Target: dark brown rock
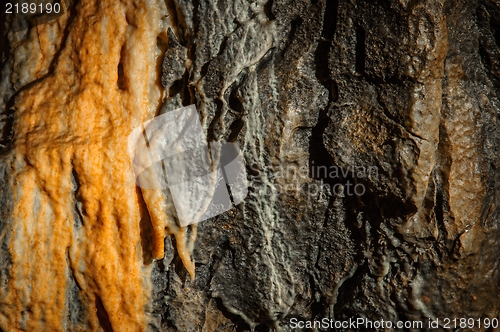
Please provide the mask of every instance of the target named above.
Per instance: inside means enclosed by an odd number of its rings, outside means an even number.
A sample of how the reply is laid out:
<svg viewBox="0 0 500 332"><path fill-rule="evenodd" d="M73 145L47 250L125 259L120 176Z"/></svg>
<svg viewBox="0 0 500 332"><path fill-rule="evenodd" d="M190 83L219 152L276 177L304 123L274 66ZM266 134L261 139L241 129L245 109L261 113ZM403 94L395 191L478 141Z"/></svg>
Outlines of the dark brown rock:
<svg viewBox="0 0 500 332"><path fill-rule="evenodd" d="M148 314L151 331L291 331L290 320L357 319L400 321L421 320L425 331L430 318L499 318L499 282L500 232L498 227L500 135L497 126L500 101L500 3L494 0L465 1L438 0L320 1L166 1L170 21L161 36L165 40L159 80L166 91L158 107L159 113L195 103L209 141L235 141L244 152L250 190L245 201L226 213L199 224L193 258L196 265L196 278L191 282L175 249L177 243L168 236L165 241L165 259L152 263L152 294ZM28 42L11 35L3 64L1 92L2 121L0 143L5 152L0 167L1 202L0 225L0 287L6 287L9 276L9 238L11 194L17 188L9 174L9 130L15 96L31 82L20 68L30 71L29 60L14 62L16 50ZM71 312L79 312L78 296L70 292ZM53 40L54 49L60 48L61 41ZM46 64L42 72L49 73L53 68Z"/></svg>

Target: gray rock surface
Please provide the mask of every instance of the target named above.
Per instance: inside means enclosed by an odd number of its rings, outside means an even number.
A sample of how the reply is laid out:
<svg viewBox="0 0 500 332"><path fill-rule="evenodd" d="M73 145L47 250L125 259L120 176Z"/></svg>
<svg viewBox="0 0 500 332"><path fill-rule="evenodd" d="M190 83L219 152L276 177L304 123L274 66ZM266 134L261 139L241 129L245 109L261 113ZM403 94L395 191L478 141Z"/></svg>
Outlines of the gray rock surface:
<svg viewBox="0 0 500 332"><path fill-rule="evenodd" d="M500 31L500 3L496 1L406 0L216 1L166 0L170 23L165 41L160 80L165 90L159 113L195 103L209 140L237 142L245 155L250 191L245 201L228 212L199 224L193 256L197 277L191 281L176 252L174 238L165 238L165 259L153 262L150 331L290 331L290 318L305 320L328 318L339 320L362 317L374 320L402 321L453 318L499 318L499 191ZM9 137L10 101L30 80L26 78L13 79L13 49L19 47L11 37L9 49L4 49L1 94L4 158L0 166L1 207L0 220L0 287L6 287L9 276L8 223L11 193L17 186L9 178Z"/></svg>

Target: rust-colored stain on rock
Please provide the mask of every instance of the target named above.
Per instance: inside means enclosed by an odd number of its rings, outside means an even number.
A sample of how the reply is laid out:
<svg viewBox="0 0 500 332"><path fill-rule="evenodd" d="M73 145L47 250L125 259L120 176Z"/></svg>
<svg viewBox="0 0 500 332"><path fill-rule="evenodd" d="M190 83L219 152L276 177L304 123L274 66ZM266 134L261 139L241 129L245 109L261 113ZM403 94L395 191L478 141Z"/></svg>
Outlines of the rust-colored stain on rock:
<svg viewBox="0 0 500 332"><path fill-rule="evenodd" d="M80 290L79 294L89 320L69 330L98 331L101 327L95 303L100 303L113 331L143 331L148 323L147 310L150 292L149 267L143 264L140 231L140 203L127 150L127 138L132 129L155 114L162 93L157 83L157 70L154 66L157 52L157 37L161 32L164 4L158 1L104 1L90 0L79 3L68 21L67 36L55 61L54 70L25 89L17 96L13 167L16 187L10 248L12 258L11 277L5 294L0 294L3 310L0 314L0 327L7 331L67 331L67 294L68 280L73 277ZM163 258L164 221L157 221L155 227L155 258ZM183 245L179 245L180 254L192 275L195 269ZM48 31L39 25L39 48L44 49ZM74 206L79 202L82 218L80 227L75 227ZM184 229L169 230L179 238L178 243L183 244ZM68 18L60 18L56 25Z"/></svg>

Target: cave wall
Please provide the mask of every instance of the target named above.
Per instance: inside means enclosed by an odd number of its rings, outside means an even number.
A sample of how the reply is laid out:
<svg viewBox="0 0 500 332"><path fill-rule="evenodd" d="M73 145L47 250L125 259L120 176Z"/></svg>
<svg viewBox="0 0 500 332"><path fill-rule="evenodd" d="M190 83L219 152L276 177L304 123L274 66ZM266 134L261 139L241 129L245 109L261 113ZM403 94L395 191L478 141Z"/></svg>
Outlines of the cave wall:
<svg viewBox="0 0 500 332"><path fill-rule="evenodd" d="M498 202L500 59L500 4L495 0L264 1L132 0L122 1L69 1L65 14L21 30L14 23L23 18L3 14L2 74L0 84L1 138L0 185L0 329L6 331L140 331L289 331L291 318L306 319L367 317L372 320L424 320L447 317L498 318L499 253ZM240 145L247 167L249 191L245 201L224 214L185 229L172 225L165 236L163 259L152 259L154 217L162 208L151 203L151 193L136 188L126 146L130 131L152 117L192 104L196 105L208 141L229 141Z"/></svg>

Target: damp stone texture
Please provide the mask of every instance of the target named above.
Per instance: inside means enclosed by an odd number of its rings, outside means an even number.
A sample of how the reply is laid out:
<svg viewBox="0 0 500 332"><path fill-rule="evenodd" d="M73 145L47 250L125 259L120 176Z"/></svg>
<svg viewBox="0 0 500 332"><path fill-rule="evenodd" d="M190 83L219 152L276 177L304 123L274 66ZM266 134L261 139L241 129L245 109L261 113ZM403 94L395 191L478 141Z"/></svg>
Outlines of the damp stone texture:
<svg viewBox="0 0 500 332"><path fill-rule="evenodd" d="M295 331L293 322L357 319L422 322L425 331L429 321L447 318L474 318L476 331L488 331L483 319L500 319L500 185L500 3L495 0L165 0L62 0L62 14L35 21L19 14L0 13L0 331L195 331ZM244 162L248 187L244 200L223 213L204 221L180 223L168 188L141 188L137 183L127 141L136 128L157 117L194 104L208 146L228 142L238 147ZM316 331L332 331L332 327L318 326Z"/></svg>

